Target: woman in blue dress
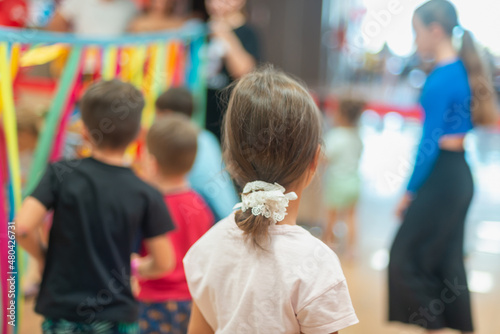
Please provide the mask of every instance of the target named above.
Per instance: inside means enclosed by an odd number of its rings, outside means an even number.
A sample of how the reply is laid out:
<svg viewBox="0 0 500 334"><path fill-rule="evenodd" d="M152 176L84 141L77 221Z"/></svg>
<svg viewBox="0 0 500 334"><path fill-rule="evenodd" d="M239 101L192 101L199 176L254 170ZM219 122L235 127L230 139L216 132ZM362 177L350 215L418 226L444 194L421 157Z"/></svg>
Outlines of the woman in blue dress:
<svg viewBox="0 0 500 334"><path fill-rule="evenodd" d="M415 11L413 21L418 52L423 58L433 58L436 64L426 81L420 100L425 115L422 138L418 150L414 170L408 185L407 191L398 208L402 223L391 248L389 270L389 320L417 325L426 329L430 333L440 333L445 328L452 328L468 334L473 332L469 292L463 258L463 244L465 219L473 194L473 181L469 167L464 156L464 136L476 125L488 125L494 123L496 116L496 100L490 79L486 74L469 31L464 31L461 51L457 52L452 43L453 30L459 26L456 10L452 4L445 0L430 0Z"/></svg>

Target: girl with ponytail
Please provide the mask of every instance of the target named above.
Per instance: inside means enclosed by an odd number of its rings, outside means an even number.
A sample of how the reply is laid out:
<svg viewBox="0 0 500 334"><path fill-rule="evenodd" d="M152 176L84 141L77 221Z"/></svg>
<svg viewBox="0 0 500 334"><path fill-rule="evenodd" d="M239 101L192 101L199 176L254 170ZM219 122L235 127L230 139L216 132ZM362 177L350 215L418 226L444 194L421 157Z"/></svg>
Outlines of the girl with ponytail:
<svg viewBox="0 0 500 334"><path fill-rule="evenodd" d="M223 135L224 158L229 172L242 191L242 202L236 206L236 211L218 223L191 248L184 259L186 276L193 301L189 334L208 333L284 333L334 333L358 322L351 303L346 282L338 258L332 250L304 229L295 224L303 189L309 184L315 172L321 152L321 116L311 96L303 86L286 75L271 68L266 68L244 76L233 86L224 122Z"/></svg>
<svg viewBox="0 0 500 334"><path fill-rule="evenodd" d="M430 0L415 11L413 21L418 52L422 57L434 59L436 64L425 83L420 100L425 116L422 139L418 149L414 170L409 182L406 193L398 208L402 223L391 248L389 270L389 320L418 325L427 329L429 333L439 333L445 328L452 328L467 333L473 333L469 294L463 260L463 244L465 219L473 194L473 182L470 170L465 159L463 145L465 134L475 126L485 126L495 124L497 117L496 98L490 78L487 74L469 32L464 30L461 51L456 51L451 40L455 29L460 29L456 10L450 2L445 0Z"/></svg>

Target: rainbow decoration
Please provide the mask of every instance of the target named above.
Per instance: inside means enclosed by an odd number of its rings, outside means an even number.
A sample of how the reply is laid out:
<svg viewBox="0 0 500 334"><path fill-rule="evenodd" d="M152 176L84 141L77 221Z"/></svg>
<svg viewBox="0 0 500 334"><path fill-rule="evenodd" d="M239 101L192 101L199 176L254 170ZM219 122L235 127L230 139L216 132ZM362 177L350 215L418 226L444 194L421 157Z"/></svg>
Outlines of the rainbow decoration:
<svg viewBox="0 0 500 334"><path fill-rule="evenodd" d="M154 103L159 94L171 86L185 86L191 90L195 98L196 108L193 118L200 126L204 125L205 113L206 90L202 55L206 38L206 27L200 24L189 24L178 30L147 34L133 34L110 39L82 38L75 35L0 27L0 271L0 334L16 334L20 331L23 299L20 284L24 267L23 252L17 248L16 293L14 299L16 307L15 327L10 325L6 306L12 302L7 293L8 253L8 222L13 220L24 196L30 194L38 183L48 162L60 159L63 154L67 129L75 109L75 105L85 88L91 83L101 79L109 80L115 78L130 82L143 91L146 101L142 122L143 128L148 128L154 121ZM21 182L21 168L19 156L15 102L17 80L25 74L24 68L49 63L61 66L49 109L33 155L33 160L23 188ZM127 151L132 160L138 159L142 142L135 142Z"/></svg>

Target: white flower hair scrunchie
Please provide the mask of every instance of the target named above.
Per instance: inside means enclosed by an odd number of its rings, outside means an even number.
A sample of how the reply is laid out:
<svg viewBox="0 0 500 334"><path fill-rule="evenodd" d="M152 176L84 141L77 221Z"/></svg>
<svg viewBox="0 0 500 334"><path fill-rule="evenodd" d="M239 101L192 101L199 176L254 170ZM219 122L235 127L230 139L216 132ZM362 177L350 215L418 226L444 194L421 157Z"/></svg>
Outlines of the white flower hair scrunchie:
<svg viewBox="0 0 500 334"><path fill-rule="evenodd" d="M250 208L252 213L255 216L261 215L271 220L273 224L280 222L285 218L288 205L290 200L295 200L298 198L295 192L290 192L285 195L285 188L277 183L272 184L264 181L254 181L246 184L243 190L242 196L242 202L235 205L234 209L240 208L244 212Z"/></svg>

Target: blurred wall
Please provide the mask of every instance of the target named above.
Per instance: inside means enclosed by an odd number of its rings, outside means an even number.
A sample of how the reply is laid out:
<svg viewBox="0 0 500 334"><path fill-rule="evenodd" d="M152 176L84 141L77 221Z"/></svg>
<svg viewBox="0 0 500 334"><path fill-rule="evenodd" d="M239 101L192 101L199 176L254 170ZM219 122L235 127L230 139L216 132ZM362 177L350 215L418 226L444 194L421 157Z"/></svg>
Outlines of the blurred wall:
<svg viewBox="0 0 500 334"><path fill-rule="evenodd" d="M321 24L323 0L248 0L248 12L250 21L259 31L263 52L263 60L273 64L277 67L298 76L312 88L321 86L320 64L321 46Z"/></svg>

